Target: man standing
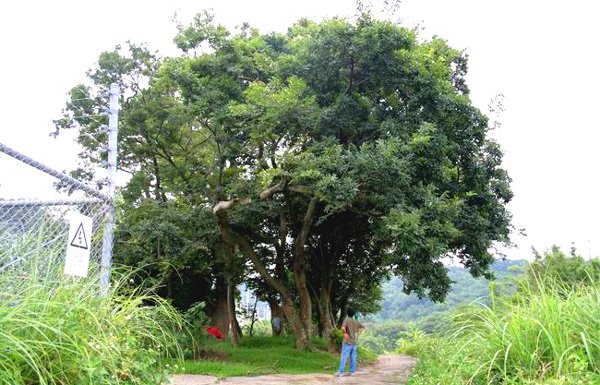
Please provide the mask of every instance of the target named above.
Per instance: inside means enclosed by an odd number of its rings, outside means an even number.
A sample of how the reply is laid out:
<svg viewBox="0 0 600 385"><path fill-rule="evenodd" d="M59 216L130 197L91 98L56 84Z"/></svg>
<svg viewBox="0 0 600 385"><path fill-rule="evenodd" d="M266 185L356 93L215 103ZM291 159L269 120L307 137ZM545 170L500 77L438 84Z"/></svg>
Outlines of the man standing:
<svg viewBox="0 0 600 385"><path fill-rule="evenodd" d="M357 368L357 346L358 334L360 330L364 329L364 326L354 319L355 311L351 308L347 308L347 316L343 322L342 326L343 336L343 341L339 371L335 376L353 375ZM349 355L350 357L350 373L346 374L344 373L346 362Z"/></svg>

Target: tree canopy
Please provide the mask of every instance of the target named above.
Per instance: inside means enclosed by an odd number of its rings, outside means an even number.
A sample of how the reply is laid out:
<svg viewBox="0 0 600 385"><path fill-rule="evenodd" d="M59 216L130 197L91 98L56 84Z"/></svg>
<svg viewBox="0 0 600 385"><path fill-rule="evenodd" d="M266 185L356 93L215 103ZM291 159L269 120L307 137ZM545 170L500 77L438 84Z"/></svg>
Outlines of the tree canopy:
<svg viewBox="0 0 600 385"><path fill-rule="evenodd" d="M170 277L176 268L207 284L180 286L179 290L204 291L190 295L168 291L170 295L207 299L216 279L234 283L245 278L259 281L264 295L274 298L295 334L298 348L307 346L314 321L327 336L349 304L365 312L373 311L380 296L379 284L392 273L403 278L403 290L443 301L451 283L442 259L451 256L461 262L475 276L488 275L493 258L488 250L494 241L508 241L510 217L505 205L512 197L507 173L501 168L502 151L489 136L488 118L471 104L465 80L468 57L442 40L420 41L415 31L363 14L358 20L332 19L318 23L301 19L285 33L262 33L246 26L233 33L214 23L211 14L201 13L187 26L180 26L175 42L182 52L179 57L159 58L142 46L130 45L128 54L119 50L101 55L97 69L90 71L91 86L74 87L65 117L57 122L58 129L76 125L87 162L98 163L104 156L98 145L104 137L100 124L78 117L99 109L97 93L117 81L125 91L120 136L120 167L132 176L121 192L125 202L117 236L119 258L133 264L150 257L168 267L162 274ZM89 170L78 175L93 177Z"/></svg>

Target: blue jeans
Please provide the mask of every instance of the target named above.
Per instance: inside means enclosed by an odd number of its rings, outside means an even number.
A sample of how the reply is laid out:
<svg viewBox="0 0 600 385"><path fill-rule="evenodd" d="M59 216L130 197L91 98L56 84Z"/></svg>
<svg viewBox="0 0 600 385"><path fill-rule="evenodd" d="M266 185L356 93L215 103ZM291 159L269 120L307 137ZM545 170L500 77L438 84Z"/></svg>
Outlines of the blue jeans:
<svg viewBox="0 0 600 385"><path fill-rule="evenodd" d="M345 342L343 342L341 354L341 358L339 372L341 375L344 371L345 367L348 356L350 356L350 373L354 373L357 368L357 344L352 345Z"/></svg>

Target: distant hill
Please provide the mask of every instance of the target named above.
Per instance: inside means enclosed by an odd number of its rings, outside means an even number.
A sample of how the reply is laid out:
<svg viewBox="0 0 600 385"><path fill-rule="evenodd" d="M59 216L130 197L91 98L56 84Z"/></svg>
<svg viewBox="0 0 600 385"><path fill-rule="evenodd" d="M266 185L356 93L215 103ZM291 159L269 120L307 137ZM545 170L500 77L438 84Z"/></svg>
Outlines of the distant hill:
<svg viewBox="0 0 600 385"><path fill-rule="evenodd" d="M392 320L415 321L427 316L453 309L462 304L478 300L485 302L489 301L489 281L482 278L473 278L466 268L455 266L449 266L449 276L454 283L444 303L438 304L434 303L428 299L419 299L415 294L407 295L402 292L403 284L401 279L395 277L383 285L384 298L382 302L382 309L379 313L367 317L369 321L378 322ZM515 286L510 283L523 272L523 267L528 264L526 260L501 260L494 263L492 268L500 289L504 291L513 291Z"/></svg>

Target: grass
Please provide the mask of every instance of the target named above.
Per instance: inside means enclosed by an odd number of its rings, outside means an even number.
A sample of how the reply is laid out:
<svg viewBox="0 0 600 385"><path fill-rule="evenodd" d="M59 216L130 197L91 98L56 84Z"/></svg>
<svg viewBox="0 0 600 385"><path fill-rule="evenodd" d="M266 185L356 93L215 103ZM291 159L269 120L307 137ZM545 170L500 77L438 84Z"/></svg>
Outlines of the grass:
<svg viewBox="0 0 600 385"><path fill-rule="evenodd" d="M315 349L311 350L300 351L295 348L294 339L290 337L250 337L241 339L239 346L236 347L227 342L219 343L214 351L214 355L219 358L214 360L209 359L192 361L193 360L185 360L182 372L190 374L200 374L217 376L222 378L226 377L271 374L278 373L293 374L326 373L330 374L336 371L339 365L339 354L327 353L323 341L315 338L314 343ZM366 365L377 357L370 352L360 349L359 358L360 365Z"/></svg>
<svg viewBox="0 0 600 385"><path fill-rule="evenodd" d="M446 334L421 340L418 352L420 361L410 380L409 385L443 384L448 385L468 384L479 385L503 384L510 385L551 385L600 384L600 285L596 283L591 285L557 289L560 285L537 280L534 287L527 289L511 301L495 308L477 307L454 314L450 322L452 326Z"/></svg>
<svg viewBox="0 0 600 385"><path fill-rule="evenodd" d="M62 245L50 244L32 253L37 239L44 239L45 226L39 226L23 236L1 244L0 256L14 256L16 251L25 250L28 256L0 273L0 384L21 385L60 385L64 384L89 385L160 385L166 380L165 357L180 356L175 331L182 327L182 318L169 304L149 291L130 286L128 275L115 274L111 289L106 296L99 296L98 265L91 264L89 278L76 278L63 275Z"/></svg>

